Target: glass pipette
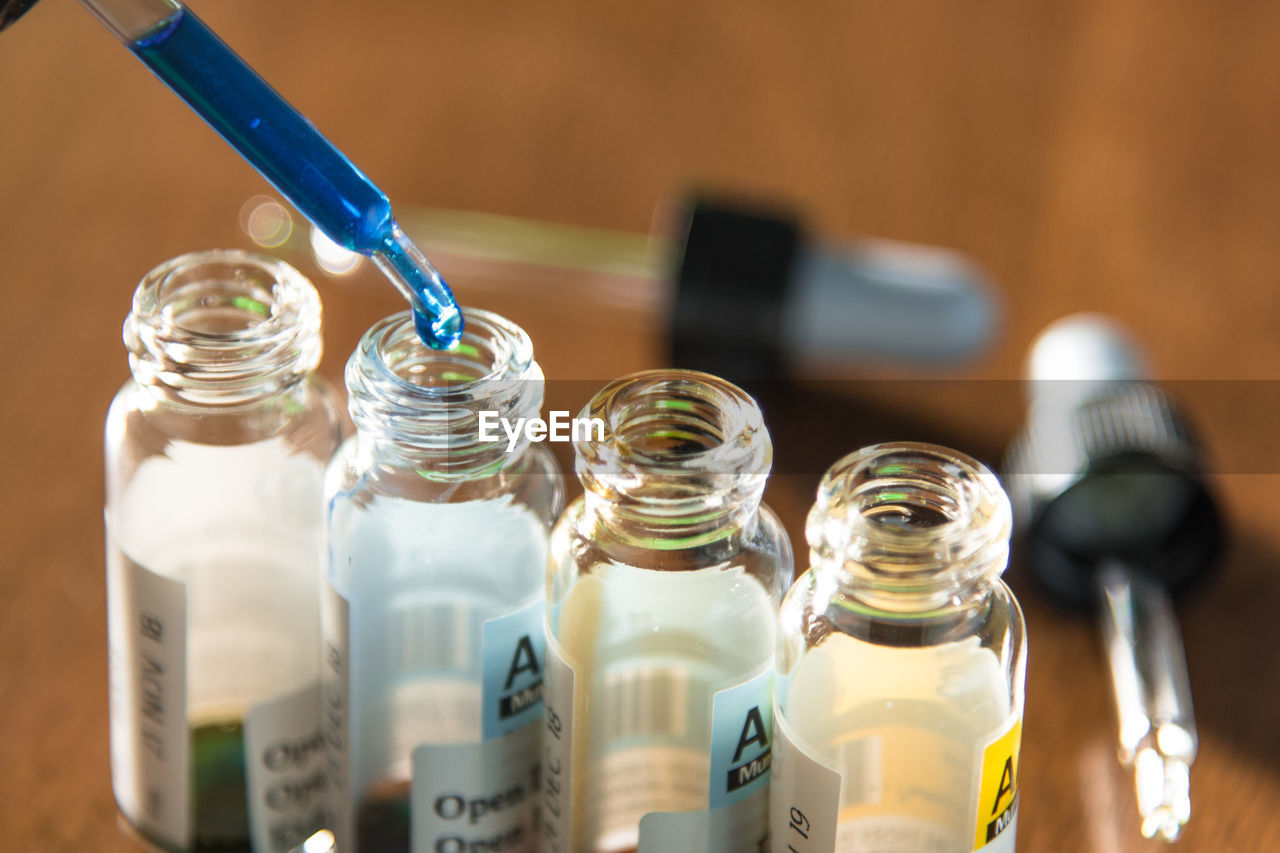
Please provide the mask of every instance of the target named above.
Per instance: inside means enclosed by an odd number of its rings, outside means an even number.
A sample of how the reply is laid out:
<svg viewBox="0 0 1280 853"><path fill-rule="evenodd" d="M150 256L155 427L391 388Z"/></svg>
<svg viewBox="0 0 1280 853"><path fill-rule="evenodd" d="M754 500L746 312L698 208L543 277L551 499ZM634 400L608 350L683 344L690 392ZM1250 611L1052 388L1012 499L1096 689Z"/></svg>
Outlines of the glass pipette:
<svg viewBox="0 0 1280 853"><path fill-rule="evenodd" d="M1047 590L1066 603L1097 608L1116 709L1120 760L1133 774L1142 835L1175 842L1191 817L1190 770L1197 756L1198 740L1185 652L1171 596L1210 569L1222 537L1222 524L1200 466L1199 447L1174 399L1149 381L1138 347L1118 324L1100 315L1076 315L1053 322L1034 342L1027 362L1032 398L1027 427L1010 447L1006 468L1029 569Z"/></svg>
<svg viewBox="0 0 1280 853"><path fill-rule="evenodd" d="M174 0L81 0L128 48L266 178L285 197L333 241L371 258L413 306L418 334L428 346L439 349L451 348L461 338L462 314L443 278L397 224L386 195L190 11Z"/></svg>

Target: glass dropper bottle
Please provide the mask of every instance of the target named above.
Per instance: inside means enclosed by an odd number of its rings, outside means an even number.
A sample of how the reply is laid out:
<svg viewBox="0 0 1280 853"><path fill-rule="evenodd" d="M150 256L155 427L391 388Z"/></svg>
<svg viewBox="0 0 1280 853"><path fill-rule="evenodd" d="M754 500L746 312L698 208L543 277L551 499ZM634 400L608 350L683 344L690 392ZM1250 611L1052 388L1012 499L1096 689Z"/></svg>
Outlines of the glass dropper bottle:
<svg viewBox="0 0 1280 853"><path fill-rule="evenodd" d="M124 44L328 237L351 250L370 257L413 306L416 329L423 342L435 349L449 349L457 343L462 331L463 317L444 279L398 225L386 195L191 12L174 0L80 0Z"/></svg>

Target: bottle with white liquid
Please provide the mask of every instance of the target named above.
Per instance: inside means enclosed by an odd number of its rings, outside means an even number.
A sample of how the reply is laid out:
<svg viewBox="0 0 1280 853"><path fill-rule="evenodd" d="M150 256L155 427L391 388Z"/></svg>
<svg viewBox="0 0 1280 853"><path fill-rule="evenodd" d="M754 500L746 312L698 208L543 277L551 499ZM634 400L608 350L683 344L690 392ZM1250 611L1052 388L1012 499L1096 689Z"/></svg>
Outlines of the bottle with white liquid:
<svg viewBox="0 0 1280 853"><path fill-rule="evenodd" d="M776 608L793 569L790 545L778 518L760 502L773 453L757 404L737 387L710 375L687 371L648 371L619 379L599 391L582 414L601 428L576 441L577 472L586 493L564 513L553 532L547 618L547 698L543 772L544 851L548 853L734 853L766 849Z"/></svg>
<svg viewBox="0 0 1280 853"><path fill-rule="evenodd" d="M209 251L180 256L152 270L138 286L123 330L133 376L114 398L106 424L106 524L112 778L115 797L126 821L149 842L167 851L251 850L255 853L285 853L325 825L325 775L320 724L319 606L324 467L341 440L341 413L333 391L313 373L321 355L320 302L310 282L286 263L237 251Z"/></svg>
<svg viewBox="0 0 1280 853"><path fill-rule="evenodd" d="M1000 578L1008 560L1010 505L993 474L975 460L945 448L922 444L879 444L846 456L826 473L806 525L812 568L799 578L782 605L774 720L775 758L771 807L772 853L1013 853L1016 828L1025 663L1024 623L1018 604Z"/></svg>
<svg viewBox="0 0 1280 853"><path fill-rule="evenodd" d="M325 642L324 721L335 799L334 836L342 853L396 853L475 850L530 851L536 849L544 656L542 628L548 532L563 503L563 481L549 449L526 438L484 440L481 417L517 422L539 416L545 384L526 332L490 311L466 310L463 340L450 351L424 347L407 312L380 321L365 334L345 370L355 434L332 461L327 477L329 566L321 620Z"/></svg>

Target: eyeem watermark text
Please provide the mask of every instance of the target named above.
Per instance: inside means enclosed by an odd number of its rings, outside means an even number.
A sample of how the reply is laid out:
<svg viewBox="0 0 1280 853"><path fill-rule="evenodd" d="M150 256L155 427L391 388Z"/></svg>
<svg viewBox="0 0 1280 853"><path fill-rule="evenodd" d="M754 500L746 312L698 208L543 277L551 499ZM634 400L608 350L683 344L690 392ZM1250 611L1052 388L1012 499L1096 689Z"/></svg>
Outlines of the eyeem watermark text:
<svg viewBox="0 0 1280 853"><path fill-rule="evenodd" d="M547 421L540 417L530 418L519 418L513 423L495 411L480 411L478 418L478 440L485 442L499 442L505 434L507 441L507 453L512 452L521 436L531 442L563 442L589 440L604 441L605 424L602 418L570 418L570 411L552 410Z"/></svg>

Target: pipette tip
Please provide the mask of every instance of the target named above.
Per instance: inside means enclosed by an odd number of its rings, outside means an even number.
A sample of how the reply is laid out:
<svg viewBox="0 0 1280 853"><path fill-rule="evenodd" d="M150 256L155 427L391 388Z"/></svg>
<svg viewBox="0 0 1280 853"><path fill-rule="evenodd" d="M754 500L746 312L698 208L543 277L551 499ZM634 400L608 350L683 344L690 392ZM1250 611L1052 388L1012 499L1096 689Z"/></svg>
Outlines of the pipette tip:
<svg viewBox="0 0 1280 853"><path fill-rule="evenodd" d="M1177 840L1184 826L1190 818L1189 765L1181 759L1164 755L1154 748L1143 748L1137 755L1134 764L1135 783L1139 809L1142 819L1141 832L1144 837L1169 842Z"/></svg>
<svg viewBox="0 0 1280 853"><path fill-rule="evenodd" d="M399 227L392 223L389 236L383 241L382 249L372 255L376 264L408 300L413 309L416 330L424 344L433 349L444 350L453 348L460 341L464 325L462 313L444 279L420 250L407 237Z"/></svg>
<svg viewBox="0 0 1280 853"><path fill-rule="evenodd" d="M431 316L416 308L413 312L414 323L420 339L430 348L440 350L451 349L459 343L463 329L462 313L457 307L451 307L436 316Z"/></svg>
<svg viewBox="0 0 1280 853"><path fill-rule="evenodd" d="M1143 821L1141 830L1143 837L1171 843L1179 838L1183 824L1176 819L1168 810L1163 809L1157 813L1149 816Z"/></svg>

